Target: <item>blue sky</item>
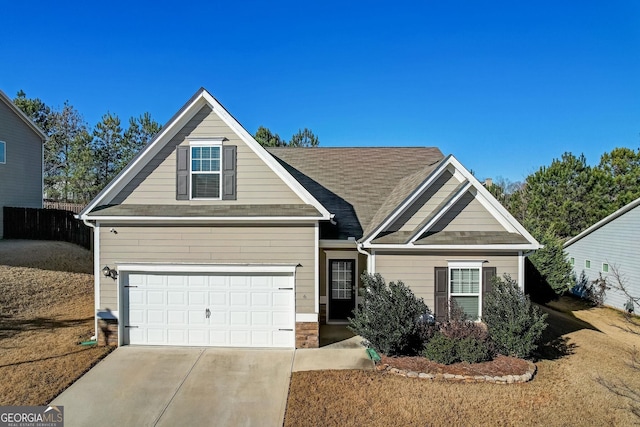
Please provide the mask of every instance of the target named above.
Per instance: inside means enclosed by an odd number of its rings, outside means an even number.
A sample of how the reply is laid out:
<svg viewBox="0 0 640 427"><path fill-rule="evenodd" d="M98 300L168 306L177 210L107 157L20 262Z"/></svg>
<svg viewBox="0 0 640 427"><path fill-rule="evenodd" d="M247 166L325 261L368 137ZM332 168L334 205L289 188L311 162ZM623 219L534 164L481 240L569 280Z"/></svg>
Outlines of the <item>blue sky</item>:
<svg viewBox="0 0 640 427"><path fill-rule="evenodd" d="M5 2L2 7L3 23L0 30L0 89L12 97L21 89L55 107L69 99L92 127L106 111L118 114L123 121L147 111L159 122L164 123L203 85L253 134L260 124L288 139L298 128L309 127L319 136L322 146L437 146L456 157L479 178L500 176L518 181L567 151L586 154L589 163L597 163L602 153L620 145L636 149L640 146L640 1L590 1L482 2L473 1L357 2L332 1L258 2L183 1L171 5L160 2L63 2Z"/></svg>

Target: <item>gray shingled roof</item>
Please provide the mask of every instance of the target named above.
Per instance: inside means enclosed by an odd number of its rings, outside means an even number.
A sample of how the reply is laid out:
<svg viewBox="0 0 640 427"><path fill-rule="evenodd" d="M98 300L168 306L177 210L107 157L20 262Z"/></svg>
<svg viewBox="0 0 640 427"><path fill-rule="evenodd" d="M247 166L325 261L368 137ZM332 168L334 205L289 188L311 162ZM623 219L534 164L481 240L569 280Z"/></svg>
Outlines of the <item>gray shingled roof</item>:
<svg viewBox="0 0 640 427"><path fill-rule="evenodd" d="M320 212L311 205L192 205L153 205L124 204L98 207L88 214L89 217L102 216L137 216L160 217L250 217L254 216L269 217L289 216L304 217L321 217Z"/></svg>
<svg viewBox="0 0 640 427"><path fill-rule="evenodd" d="M440 150L434 147L364 147L344 148L340 147L322 148L279 148L266 148L310 193L332 213L336 214L335 219L338 223L337 230L323 230L323 234L334 233L332 237L344 239L350 236L360 239L378 225L427 177L444 157Z"/></svg>
<svg viewBox="0 0 640 427"><path fill-rule="evenodd" d="M525 237L517 233L501 232L464 231L452 231L448 232L442 231L431 234L428 233L422 238L415 242L416 245L473 245L496 244L524 244L529 243Z"/></svg>
<svg viewBox="0 0 640 427"><path fill-rule="evenodd" d="M421 238L416 241L415 244L424 246L433 245L471 245L494 244L525 244L529 242L518 233L500 232L464 231L454 231L448 232L442 231L434 233L427 233ZM412 236L413 231L398 231L379 237L371 242L375 244L406 244Z"/></svg>

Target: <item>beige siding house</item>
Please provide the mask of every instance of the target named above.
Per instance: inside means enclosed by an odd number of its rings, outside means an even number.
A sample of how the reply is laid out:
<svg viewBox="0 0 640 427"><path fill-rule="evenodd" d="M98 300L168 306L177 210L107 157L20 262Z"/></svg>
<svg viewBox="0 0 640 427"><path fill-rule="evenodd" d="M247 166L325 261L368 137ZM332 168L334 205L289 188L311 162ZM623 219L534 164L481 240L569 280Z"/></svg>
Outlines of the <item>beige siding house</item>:
<svg viewBox="0 0 640 427"><path fill-rule="evenodd" d="M46 137L43 133L22 111L17 108L6 94L0 91L0 239L4 235L3 218L3 206L16 207L42 208L43 192L43 147Z"/></svg>
<svg viewBox="0 0 640 427"><path fill-rule="evenodd" d="M101 341L118 344L268 347L318 347L321 324L345 324L359 300L362 272L380 273L388 280L403 280L441 317L450 299L456 299L471 316L481 317L482 297L492 275L511 274L523 286L524 273L523 254L540 246L453 156L444 157L438 148L264 148L203 88L186 103L154 139L78 216L95 230L96 326Z"/></svg>

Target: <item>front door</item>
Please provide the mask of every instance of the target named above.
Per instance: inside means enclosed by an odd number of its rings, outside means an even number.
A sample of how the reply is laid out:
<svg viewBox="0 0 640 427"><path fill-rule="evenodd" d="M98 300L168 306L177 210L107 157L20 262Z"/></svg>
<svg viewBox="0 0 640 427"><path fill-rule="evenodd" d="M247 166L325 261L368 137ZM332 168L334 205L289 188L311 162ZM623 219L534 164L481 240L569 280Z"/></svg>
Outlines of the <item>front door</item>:
<svg viewBox="0 0 640 427"><path fill-rule="evenodd" d="M356 291L355 280L355 260L351 259L335 259L330 260L329 271L329 305L328 309L329 315L329 321L346 321L348 317L352 317L352 312L355 307L355 295Z"/></svg>

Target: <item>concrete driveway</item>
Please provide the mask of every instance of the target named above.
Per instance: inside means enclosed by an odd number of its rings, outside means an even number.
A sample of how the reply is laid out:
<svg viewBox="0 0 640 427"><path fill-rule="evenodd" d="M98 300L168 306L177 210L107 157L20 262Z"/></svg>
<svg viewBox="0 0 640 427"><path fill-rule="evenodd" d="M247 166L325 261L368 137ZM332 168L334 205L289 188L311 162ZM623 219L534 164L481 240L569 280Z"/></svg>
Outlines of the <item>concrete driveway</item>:
<svg viewBox="0 0 640 427"><path fill-rule="evenodd" d="M276 350L145 347L126 346L116 349L51 403L64 406L65 426L196 426L281 426L283 422L294 354L294 350Z"/></svg>

